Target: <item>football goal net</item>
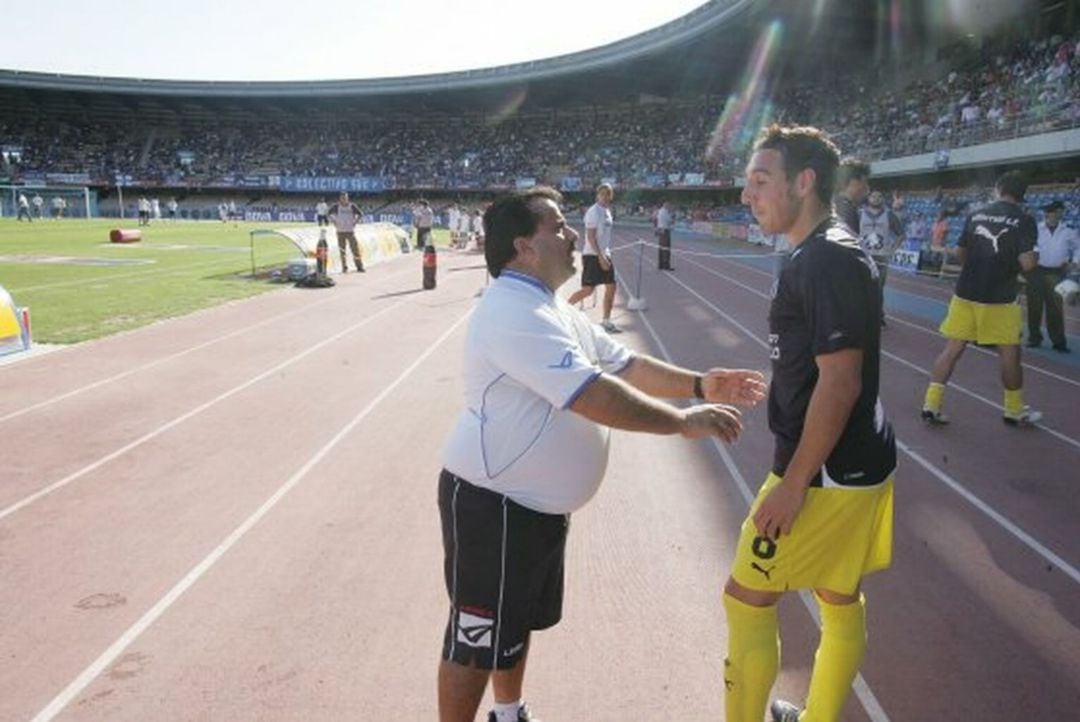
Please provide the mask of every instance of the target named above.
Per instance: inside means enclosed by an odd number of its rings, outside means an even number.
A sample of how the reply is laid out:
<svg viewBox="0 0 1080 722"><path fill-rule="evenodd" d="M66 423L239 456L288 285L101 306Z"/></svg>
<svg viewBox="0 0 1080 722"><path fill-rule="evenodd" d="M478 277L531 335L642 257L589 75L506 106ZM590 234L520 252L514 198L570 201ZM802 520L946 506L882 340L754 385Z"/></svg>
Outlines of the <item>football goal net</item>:
<svg viewBox="0 0 1080 722"><path fill-rule="evenodd" d="M13 218L19 215L20 196L25 196L28 211L32 219L75 218L93 218L98 216L97 192L89 187L55 186L36 186L0 185L0 215L6 218Z"/></svg>

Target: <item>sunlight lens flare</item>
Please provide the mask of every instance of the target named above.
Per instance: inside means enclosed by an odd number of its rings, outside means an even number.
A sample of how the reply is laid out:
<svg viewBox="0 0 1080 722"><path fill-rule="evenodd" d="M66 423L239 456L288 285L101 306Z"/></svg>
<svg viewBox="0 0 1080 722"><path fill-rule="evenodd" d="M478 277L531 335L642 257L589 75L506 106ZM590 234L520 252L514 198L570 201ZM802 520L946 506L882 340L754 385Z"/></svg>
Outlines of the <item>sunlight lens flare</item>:
<svg viewBox="0 0 1080 722"><path fill-rule="evenodd" d="M500 101L486 120L487 125L493 126L500 124L513 116L526 100L527 96L527 87L523 85L517 87L512 90Z"/></svg>
<svg viewBox="0 0 1080 722"><path fill-rule="evenodd" d="M759 129L772 120L774 111L771 95L773 80L771 75L783 35L783 23L778 19L772 21L763 31L756 44L749 64L740 83L740 89L730 95L711 136L706 152L706 159L713 162L720 162L733 156L741 156L750 145Z"/></svg>

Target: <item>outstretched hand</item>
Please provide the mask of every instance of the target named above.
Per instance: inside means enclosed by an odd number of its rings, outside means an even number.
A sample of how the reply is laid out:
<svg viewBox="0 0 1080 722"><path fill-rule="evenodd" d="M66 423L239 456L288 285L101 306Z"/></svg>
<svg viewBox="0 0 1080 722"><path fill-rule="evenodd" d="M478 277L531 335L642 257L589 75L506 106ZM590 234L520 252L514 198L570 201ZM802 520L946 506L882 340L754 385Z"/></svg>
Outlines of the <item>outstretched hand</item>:
<svg viewBox="0 0 1080 722"><path fill-rule="evenodd" d="M716 436L728 443L735 442L742 430L741 414L737 408L720 404L701 404L687 408L683 412L683 420L681 432L684 437L695 439Z"/></svg>
<svg viewBox="0 0 1080 722"><path fill-rule="evenodd" d="M704 374L702 384L705 400L713 403L732 404L748 407L753 407L766 396L768 388L763 374L758 371L743 369L733 369L713 368Z"/></svg>

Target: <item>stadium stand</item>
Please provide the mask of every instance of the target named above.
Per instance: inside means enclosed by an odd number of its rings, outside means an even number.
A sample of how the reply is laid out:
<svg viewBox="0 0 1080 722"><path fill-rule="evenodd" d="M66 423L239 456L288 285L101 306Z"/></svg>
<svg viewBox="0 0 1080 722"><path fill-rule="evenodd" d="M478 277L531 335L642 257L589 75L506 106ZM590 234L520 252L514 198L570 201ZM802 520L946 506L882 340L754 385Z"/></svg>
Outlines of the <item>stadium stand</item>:
<svg viewBox="0 0 1080 722"><path fill-rule="evenodd" d="M182 218L217 218L215 207L225 198L235 200L250 216L308 213L320 195L335 194L334 179L349 179L356 197L373 196L375 207L414 191L445 197L444 207L457 197L541 182L575 193L612 178L622 188L656 192L712 190L712 197L684 193L675 200L688 219L747 222L733 190L745 159L745 141L706 156L717 122L737 92L739 65L725 67L726 58L745 57L752 34L733 32L743 17L725 15L750 3L709 2L694 15L610 48L507 68L404 80L395 86L361 82L353 92L331 82L315 88L296 83L236 86L158 81L135 82L46 77L0 70L0 183L136 187L162 198L180 196ZM850 29L839 23L817 39L813 57L843 71L826 85L791 52L775 72L772 117L815 124L830 131L845 151L875 161L1080 128L1080 32L1044 23L987 37L942 61L899 69L895 63L853 63L868 46L863 19L853 18ZM945 183L964 188L970 178L935 179L925 172L922 181L904 186L918 238L943 207L950 213L953 239L962 209L982 199L978 193L952 190L944 200L927 189ZM106 196L100 205L103 215L120 214L118 198ZM1071 222L1080 214L1074 194L1062 190ZM1068 171L1041 181L1069 181ZM793 8L799 4L779 1L764 6ZM746 19L746 28L760 24L760 15ZM439 77L446 91L431 91Z"/></svg>

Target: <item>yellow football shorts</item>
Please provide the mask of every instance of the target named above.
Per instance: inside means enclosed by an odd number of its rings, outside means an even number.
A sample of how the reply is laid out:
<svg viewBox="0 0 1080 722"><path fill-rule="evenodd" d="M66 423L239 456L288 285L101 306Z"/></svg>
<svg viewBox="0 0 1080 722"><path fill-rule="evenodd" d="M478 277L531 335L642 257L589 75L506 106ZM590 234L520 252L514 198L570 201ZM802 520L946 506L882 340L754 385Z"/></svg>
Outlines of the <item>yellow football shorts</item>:
<svg viewBox="0 0 1080 722"><path fill-rule="evenodd" d="M954 295L951 299L947 315L938 330L947 338L984 344L1011 345L1019 345L1022 328L1022 314L1020 305L1016 303L984 304L962 299Z"/></svg>
<svg viewBox="0 0 1080 722"><path fill-rule="evenodd" d="M774 540L759 535L751 519L763 499L782 478L770 472L761 488L742 527L731 574L737 583L752 590L782 592L791 589L824 589L841 594L854 594L863 576L890 566L892 557L893 517L893 476L874 487L810 488L790 534Z"/></svg>

